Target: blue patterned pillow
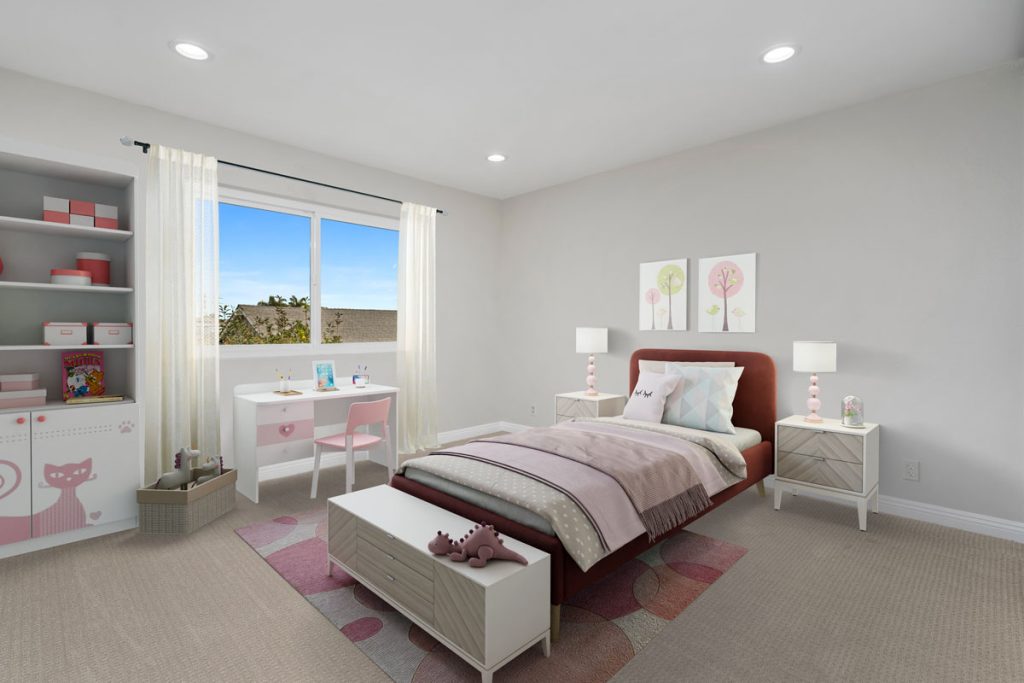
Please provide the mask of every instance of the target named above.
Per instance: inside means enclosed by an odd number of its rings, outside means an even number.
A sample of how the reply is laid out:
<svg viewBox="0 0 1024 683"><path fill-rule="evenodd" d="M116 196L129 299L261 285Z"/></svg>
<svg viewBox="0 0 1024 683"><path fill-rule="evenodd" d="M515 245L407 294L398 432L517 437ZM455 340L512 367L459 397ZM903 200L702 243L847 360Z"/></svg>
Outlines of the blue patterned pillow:
<svg viewBox="0 0 1024 683"><path fill-rule="evenodd" d="M662 423L721 433L736 434L732 422L733 402L743 368L686 366L669 363L666 367L666 375L681 375L681 381L667 399Z"/></svg>

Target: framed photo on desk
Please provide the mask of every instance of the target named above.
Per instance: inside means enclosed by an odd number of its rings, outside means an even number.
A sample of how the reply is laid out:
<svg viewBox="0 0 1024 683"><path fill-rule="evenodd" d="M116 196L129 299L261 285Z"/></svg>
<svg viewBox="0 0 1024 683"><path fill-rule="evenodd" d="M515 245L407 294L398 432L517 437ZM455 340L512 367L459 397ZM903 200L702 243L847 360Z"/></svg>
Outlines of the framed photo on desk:
<svg viewBox="0 0 1024 683"><path fill-rule="evenodd" d="M312 361L313 370L314 388L317 391L336 391L337 389L335 378L335 364L333 360L324 360L320 361Z"/></svg>

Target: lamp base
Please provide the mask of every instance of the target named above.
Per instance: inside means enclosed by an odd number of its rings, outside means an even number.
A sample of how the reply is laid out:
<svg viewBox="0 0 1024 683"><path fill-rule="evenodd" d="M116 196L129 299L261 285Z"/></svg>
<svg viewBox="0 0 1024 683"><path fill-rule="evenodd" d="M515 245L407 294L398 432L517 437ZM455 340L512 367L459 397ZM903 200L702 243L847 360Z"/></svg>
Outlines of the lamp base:
<svg viewBox="0 0 1024 683"><path fill-rule="evenodd" d="M596 388L596 362L594 354L590 354L588 358L588 372L586 382L588 387L584 392L585 395L590 396L595 396L599 394L598 390Z"/></svg>
<svg viewBox="0 0 1024 683"><path fill-rule="evenodd" d="M821 402L818 397L820 392L817 382L818 378L816 374L812 374L810 380L810 385L808 388L808 393L809 397L807 401L807 407L809 414L804 417L804 422L815 423L822 423L823 419L817 414L817 410L821 408Z"/></svg>

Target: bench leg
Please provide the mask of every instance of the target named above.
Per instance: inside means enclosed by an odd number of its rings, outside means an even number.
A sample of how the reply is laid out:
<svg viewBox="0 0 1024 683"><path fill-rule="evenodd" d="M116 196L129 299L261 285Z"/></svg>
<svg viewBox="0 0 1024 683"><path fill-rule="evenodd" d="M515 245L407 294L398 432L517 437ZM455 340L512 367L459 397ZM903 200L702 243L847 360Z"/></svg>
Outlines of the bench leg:
<svg viewBox="0 0 1024 683"><path fill-rule="evenodd" d="M757 491L759 496L764 498L766 495L766 491L765 487L764 480L759 480L756 484Z"/></svg>
<svg viewBox="0 0 1024 683"><path fill-rule="evenodd" d="M560 635L560 605L551 605L550 632L551 630L550 637L553 642L558 642Z"/></svg>

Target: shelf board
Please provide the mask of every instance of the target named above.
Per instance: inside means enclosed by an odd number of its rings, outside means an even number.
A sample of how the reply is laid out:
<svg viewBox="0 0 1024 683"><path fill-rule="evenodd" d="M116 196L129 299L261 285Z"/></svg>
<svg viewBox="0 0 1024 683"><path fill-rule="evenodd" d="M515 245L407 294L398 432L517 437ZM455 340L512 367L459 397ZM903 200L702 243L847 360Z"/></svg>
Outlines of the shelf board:
<svg viewBox="0 0 1024 683"><path fill-rule="evenodd" d="M130 397L126 397L123 401L113 402L106 402L68 405L62 400L47 400L44 406L27 407L17 408L4 408L0 409L0 414L62 410L86 409L101 406L122 405L128 403L135 403L134 399Z"/></svg>
<svg viewBox="0 0 1024 683"><path fill-rule="evenodd" d="M117 241L125 241L133 237L133 232L128 230L99 228L83 226L6 216L0 216L0 229L34 233Z"/></svg>
<svg viewBox="0 0 1024 683"><path fill-rule="evenodd" d="M133 344L121 345L47 345L37 344L35 345L0 345L0 352L15 351L45 351L49 350L54 351L77 350L83 351L96 350L129 349L135 348Z"/></svg>
<svg viewBox="0 0 1024 683"><path fill-rule="evenodd" d="M134 292L134 288L121 287L82 285L69 285L48 283L7 281L0 280L0 288L42 290L50 290L66 292L84 292L102 294L121 294Z"/></svg>

